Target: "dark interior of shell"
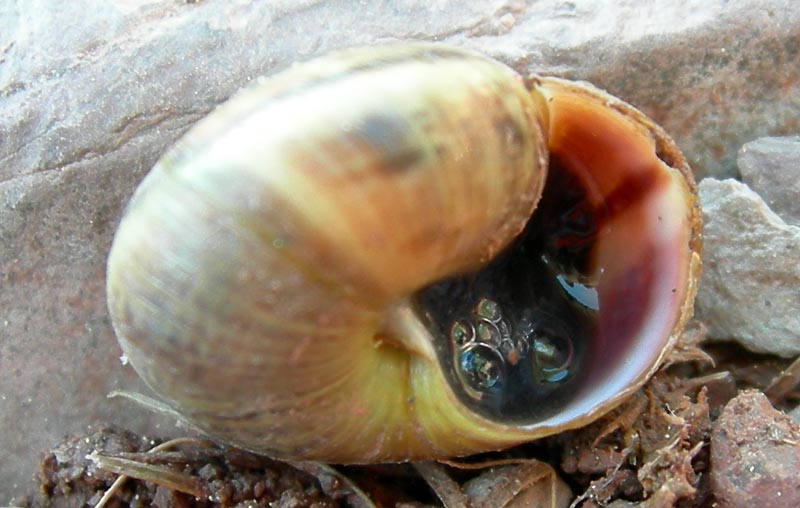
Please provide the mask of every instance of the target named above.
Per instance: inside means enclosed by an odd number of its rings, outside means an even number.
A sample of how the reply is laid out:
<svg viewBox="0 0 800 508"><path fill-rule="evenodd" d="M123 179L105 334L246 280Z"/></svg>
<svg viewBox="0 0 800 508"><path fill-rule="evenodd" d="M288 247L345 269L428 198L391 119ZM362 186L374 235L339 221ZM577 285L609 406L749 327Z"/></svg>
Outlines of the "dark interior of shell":
<svg viewBox="0 0 800 508"><path fill-rule="evenodd" d="M478 272L438 282L414 295L416 307L437 341L438 358L456 395L477 413L506 423L555 425L592 409L650 374L668 345L686 295L692 224L684 171L669 166L681 163L659 153L659 141L634 117L583 95L551 90L550 166L544 194L530 223L512 246Z"/></svg>

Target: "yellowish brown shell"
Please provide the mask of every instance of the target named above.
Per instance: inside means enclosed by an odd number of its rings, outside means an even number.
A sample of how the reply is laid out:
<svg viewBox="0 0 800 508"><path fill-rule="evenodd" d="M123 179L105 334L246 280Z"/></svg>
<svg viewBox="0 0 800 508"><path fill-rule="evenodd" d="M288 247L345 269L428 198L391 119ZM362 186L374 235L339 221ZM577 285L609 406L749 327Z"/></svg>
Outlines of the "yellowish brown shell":
<svg viewBox="0 0 800 508"><path fill-rule="evenodd" d="M590 422L616 405L652 375L690 315L699 265L699 217L691 174L677 147L658 127L632 107L585 84L549 78L523 79L501 63L467 51L436 45L412 44L346 51L299 65L249 88L202 121L159 162L135 193L117 232L108 263L108 307L123 350L144 380L183 416L212 437L276 457L350 463L427 459L498 449ZM586 355L583 374L569 373L589 383L571 388L573 400L545 401L546 414L492 418L492 410L471 408L469 391L458 388L448 350L417 294L439 281L481 270L517 241L539 202L551 159L582 183L586 200L606 210L589 260L600 267L586 284L596 292L600 308L596 328L610 357ZM632 305L644 295L644 307L602 314L606 307ZM617 348L611 332L617 321L628 327ZM628 193L620 183L638 181ZM448 305L447 298L435 297L436 305ZM615 192L637 197L617 200Z"/></svg>

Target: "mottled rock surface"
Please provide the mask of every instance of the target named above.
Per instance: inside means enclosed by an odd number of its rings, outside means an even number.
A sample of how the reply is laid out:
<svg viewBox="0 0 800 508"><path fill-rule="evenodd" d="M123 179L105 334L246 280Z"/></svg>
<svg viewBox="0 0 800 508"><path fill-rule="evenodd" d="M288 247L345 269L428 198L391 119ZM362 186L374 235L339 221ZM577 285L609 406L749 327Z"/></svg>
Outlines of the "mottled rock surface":
<svg viewBox="0 0 800 508"><path fill-rule="evenodd" d="M776 354L787 357L800 354L800 250L800 228L786 224L782 219L772 212L760 197L742 183L731 179L722 181L708 178L702 181L699 186L704 220L704 269L698 288L695 316L708 327L708 338L722 340L733 339L752 351Z"/></svg>
<svg viewBox="0 0 800 508"><path fill-rule="evenodd" d="M758 506L773 508L796 508L800 503L800 426L784 414L774 409L763 394L753 391L743 393L728 403L715 425L711 442L711 480L717 508L750 508Z"/></svg>
<svg viewBox="0 0 800 508"><path fill-rule="evenodd" d="M174 433L173 424L132 405L104 399L110 389L145 390L130 369L122 367L106 314L103 277L107 250L122 207L138 182L160 154L196 121L252 79L318 53L347 46L399 40L436 40L475 49L495 57L526 73L536 70L594 82L648 112L675 136L700 174L732 175L736 152L743 142L762 136L796 132L800 115L800 14L788 0L590 2L499 0L460 0L358 3L347 0L203 2L105 1L43 2L0 2L0 310L0 450L0 504L9 504L29 487L37 452L90 425L118 422L140 432Z"/></svg>
<svg viewBox="0 0 800 508"><path fill-rule="evenodd" d="M789 417L793 419L796 423L800 424L800 405L791 410L789 413L787 413Z"/></svg>
<svg viewBox="0 0 800 508"><path fill-rule="evenodd" d="M788 223L800 227L800 135L790 137L771 137L758 139L744 145L738 153L737 164L741 174L742 181L762 197L772 210Z"/></svg>

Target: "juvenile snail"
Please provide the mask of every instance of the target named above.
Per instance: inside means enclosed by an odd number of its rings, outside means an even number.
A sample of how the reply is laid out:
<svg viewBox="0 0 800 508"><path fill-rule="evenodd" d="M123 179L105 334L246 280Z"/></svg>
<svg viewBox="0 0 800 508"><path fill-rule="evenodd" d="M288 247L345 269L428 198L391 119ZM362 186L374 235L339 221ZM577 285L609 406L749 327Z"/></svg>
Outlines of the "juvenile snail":
<svg viewBox="0 0 800 508"><path fill-rule="evenodd" d="M498 449L588 423L621 402L653 373L690 316L700 262L700 221L692 176L685 160L669 137L636 109L586 84L551 78L522 78L501 63L468 51L435 45L412 44L345 51L295 66L246 90L202 121L157 164L133 196L116 234L108 263L108 299L112 320L124 353L145 381L191 422L214 438L276 457L350 463L424 459Z"/></svg>

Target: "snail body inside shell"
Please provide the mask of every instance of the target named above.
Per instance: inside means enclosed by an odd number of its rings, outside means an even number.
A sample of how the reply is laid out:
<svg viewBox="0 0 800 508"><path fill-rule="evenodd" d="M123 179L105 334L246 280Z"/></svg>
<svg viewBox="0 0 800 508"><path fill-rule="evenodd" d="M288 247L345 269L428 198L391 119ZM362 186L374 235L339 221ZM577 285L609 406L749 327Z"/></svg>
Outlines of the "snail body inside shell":
<svg viewBox="0 0 800 508"><path fill-rule="evenodd" d="M121 346L140 375L188 420L213 437L276 457L341 462L369 462L447 457L497 449L586 423L613 407L651 375L690 315L699 261L699 221L690 171L673 142L637 110L589 86L551 78L523 79L502 64L467 51L442 46L413 44L344 52L296 66L247 90L204 120L157 164L134 195L114 240L108 266L109 309Z"/></svg>

